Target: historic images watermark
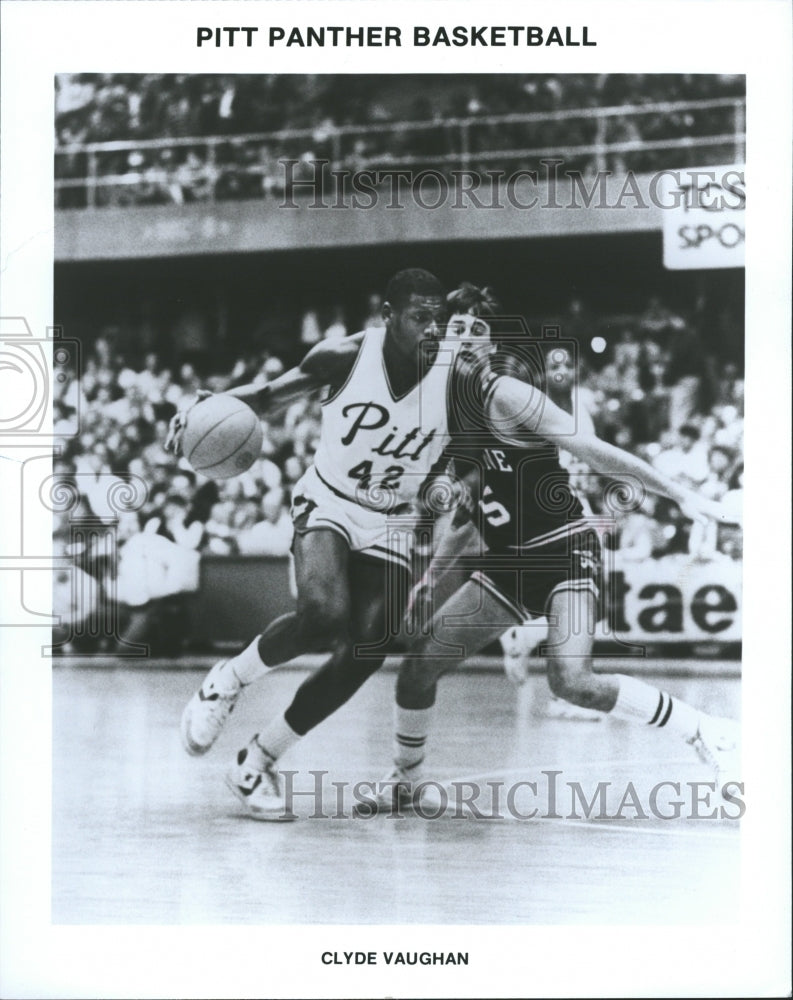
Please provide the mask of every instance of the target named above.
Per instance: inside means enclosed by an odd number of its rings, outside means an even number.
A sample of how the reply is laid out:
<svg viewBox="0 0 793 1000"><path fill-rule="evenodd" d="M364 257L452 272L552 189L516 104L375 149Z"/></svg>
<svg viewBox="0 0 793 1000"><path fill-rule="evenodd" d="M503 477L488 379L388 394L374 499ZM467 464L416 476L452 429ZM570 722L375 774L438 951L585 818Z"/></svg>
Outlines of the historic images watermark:
<svg viewBox="0 0 793 1000"><path fill-rule="evenodd" d="M539 159L539 169L448 169L387 166L358 169L333 166L329 159L279 159L276 189L284 192L278 207L286 209L365 210L383 207L396 212L411 207L430 211L443 208L522 211L560 209L629 210L700 210L718 212L744 209L746 200L745 177L742 167L658 171L642 176L631 170L618 174L608 169L585 173L569 166L562 157L546 157Z"/></svg>
<svg viewBox="0 0 793 1000"><path fill-rule="evenodd" d="M739 820L745 815L744 784L736 780L708 781L663 780L650 785L645 781L582 781L567 777L562 770L542 770L534 777L515 781L462 779L445 782L426 780L415 783L408 798L401 794L398 779L345 781L329 779L328 770L281 770L285 789L284 819L296 819L298 810L312 820L370 819L379 816L392 820L414 816L422 820L519 821L567 820L572 821L658 820L671 821Z"/></svg>

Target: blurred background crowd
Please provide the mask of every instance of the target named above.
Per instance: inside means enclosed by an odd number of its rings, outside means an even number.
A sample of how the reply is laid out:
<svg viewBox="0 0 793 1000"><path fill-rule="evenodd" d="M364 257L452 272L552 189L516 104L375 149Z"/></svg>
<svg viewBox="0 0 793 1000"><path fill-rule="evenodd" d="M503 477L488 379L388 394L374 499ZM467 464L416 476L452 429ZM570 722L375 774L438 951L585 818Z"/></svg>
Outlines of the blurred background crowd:
<svg viewBox="0 0 793 1000"><path fill-rule="evenodd" d="M733 75L533 75L433 76L431 88L424 76L272 75L62 74L56 80L56 174L58 207L164 204L283 195L292 178L313 177L312 161L325 159L336 169L364 170L409 165L416 169L537 169L542 156L565 154L564 170L625 172L701 164L703 150L691 148L690 136L704 137L709 162L730 162L735 158L729 135L741 131L744 77ZM288 177L278 162L286 157L299 162ZM111 142L115 147L86 152L86 144ZM99 177L101 187L89 193L84 178ZM684 102L720 101L722 105L680 106ZM712 140L719 135L728 137L722 149Z"/></svg>

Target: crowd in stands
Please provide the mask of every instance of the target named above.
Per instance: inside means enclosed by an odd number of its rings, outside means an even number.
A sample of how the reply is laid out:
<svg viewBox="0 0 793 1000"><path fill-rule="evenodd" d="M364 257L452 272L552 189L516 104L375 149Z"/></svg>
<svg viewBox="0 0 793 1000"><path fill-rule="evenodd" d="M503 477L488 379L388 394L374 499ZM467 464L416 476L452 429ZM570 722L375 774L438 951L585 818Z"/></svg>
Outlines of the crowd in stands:
<svg viewBox="0 0 793 1000"><path fill-rule="evenodd" d="M665 474L712 499L728 503L738 515L742 504L744 381L738 364L717 358L705 350L696 323L703 320L696 310L684 317L653 297L641 315L609 318L610 333L602 354L588 354L590 364L579 362L578 403L590 413L598 436L643 458ZM732 528L692 529L675 504L662 498L648 497L638 510L627 511L619 520L618 538L613 539L624 557L639 559L685 553L695 558L708 559L720 557L741 558L741 532ZM588 491L589 477L580 483L594 512L602 512L603 483ZM572 301L563 329L574 330L584 311L580 301ZM590 316L586 321L590 329L598 327Z"/></svg>
<svg viewBox="0 0 793 1000"><path fill-rule="evenodd" d="M278 161L288 157L306 164L320 158L351 169L382 168L408 161L418 169L444 164L458 169L463 155L472 169L536 167L522 156L486 157L500 151L630 143L734 133L733 107L622 113L606 118L587 116L553 119L554 112L721 98L743 98L745 81L738 75L507 75L433 76L431 88L423 76L273 75L62 74L56 78L56 176L59 207L83 207L88 201L84 178L91 172L101 179L91 204L181 204L187 201L260 197L282 191L288 182ZM657 151L616 151L606 159L590 154L566 157L568 169L623 171L687 166L685 151L677 150L668 164ZM550 116L540 121L489 123L488 116L539 113ZM731 160L731 149L696 150L697 163ZM124 148L97 152L91 162L82 146L115 141L128 143ZM177 140L222 137L222 142L148 146L148 140ZM409 129L410 122L435 123L432 128ZM276 133L267 141L243 137ZM337 130L352 126L359 130L345 134ZM457 122L467 120L464 132Z"/></svg>

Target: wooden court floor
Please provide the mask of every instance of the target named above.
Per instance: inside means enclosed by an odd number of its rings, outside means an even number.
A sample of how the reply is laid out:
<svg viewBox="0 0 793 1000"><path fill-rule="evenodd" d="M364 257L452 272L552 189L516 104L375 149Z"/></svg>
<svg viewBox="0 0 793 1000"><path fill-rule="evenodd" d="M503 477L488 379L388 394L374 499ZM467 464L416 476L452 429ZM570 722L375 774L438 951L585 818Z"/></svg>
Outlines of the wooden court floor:
<svg viewBox="0 0 793 1000"><path fill-rule="evenodd" d="M205 758L190 759L179 746L178 724L182 708L205 671L63 666L54 668L52 918L55 924L212 924L231 923L470 924L701 923L728 921L737 904L739 885L739 823L728 816L711 818L713 799L692 807L692 782L709 782L712 776L684 744L625 724L603 721L596 723L544 718L548 692L543 677L534 675L519 692L499 673L464 673L443 679L427 773L444 783L455 806L453 781L472 780L481 791L478 819L464 806L437 818L352 815L351 785L383 777L390 764L392 672L378 673L342 710L307 736L281 763L295 772L294 789L319 793L295 798L296 823L272 824L247 819L221 780L231 758L265 719L285 706L305 673L295 670L274 673L246 693L212 751ZM739 682L734 678L673 678L664 684L672 693L722 714L739 715ZM663 781L680 783L681 817L660 819L648 803L654 787ZM609 783L588 820L574 790L576 782L589 801L602 781ZM677 793L666 785L655 801L656 811L672 814ZM623 802L627 794L647 816ZM551 781L558 797L549 803ZM505 805L511 789L513 812Z"/></svg>

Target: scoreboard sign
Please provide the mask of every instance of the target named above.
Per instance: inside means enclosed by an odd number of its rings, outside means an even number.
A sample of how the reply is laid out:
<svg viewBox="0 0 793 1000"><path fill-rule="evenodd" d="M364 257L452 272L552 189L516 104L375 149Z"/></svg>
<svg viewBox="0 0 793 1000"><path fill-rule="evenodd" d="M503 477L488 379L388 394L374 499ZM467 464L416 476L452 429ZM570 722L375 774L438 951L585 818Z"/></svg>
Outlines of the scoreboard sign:
<svg viewBox="0 0 793 1000"><path fill-rule="evenodd" d="M666 171L659 178L660 203L662 207L663 249L664 266L669 270L743 267L745 260L745 172L742 164Z"/></svg>

